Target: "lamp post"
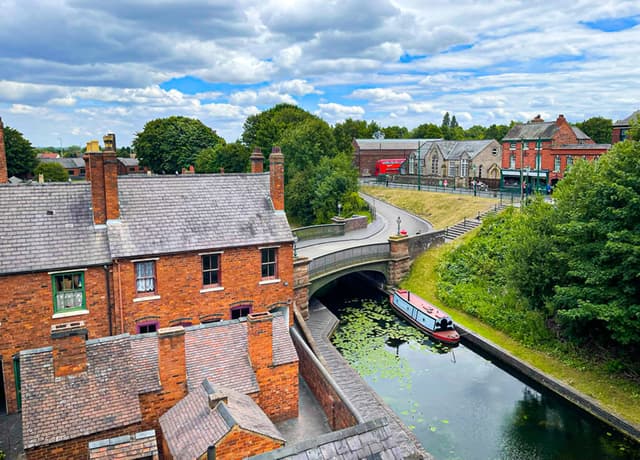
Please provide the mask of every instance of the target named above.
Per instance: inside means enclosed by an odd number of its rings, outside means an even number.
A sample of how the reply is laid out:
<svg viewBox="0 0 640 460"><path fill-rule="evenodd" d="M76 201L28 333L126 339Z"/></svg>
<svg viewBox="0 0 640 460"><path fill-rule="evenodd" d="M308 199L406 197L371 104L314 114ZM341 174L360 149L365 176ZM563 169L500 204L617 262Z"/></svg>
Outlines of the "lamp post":
<svg viewBox="0 0 640 460"><path fill-rule="evenodd" d="M476 170L476 165L474 164L472 165L473 175L473 191L474 197L477 196L477 189Z"/></svg>
<svg viewBox="0 0 640 460"><path fill-rule="evenodd" d="M338 202L337 206L338 210L338 217L341 217L341 212L342 206L341 202Z"/></svg>
<svg viewBox="0 0 640 460"><path fill-rule="evenodd" d="M418 151L417 149L418 155L418 159L417 157L418 163L417 171L418 181L418 191L422 190L421 189L421 147L425 145L427 141L422 142L418 141Z"/></svg>
<svg viewBox="0 0 640 460"><path fill-rule="evenodd" d="M397 235L400 236L400 232L401 218L399 215L396 220L397 224Z"/></svg>

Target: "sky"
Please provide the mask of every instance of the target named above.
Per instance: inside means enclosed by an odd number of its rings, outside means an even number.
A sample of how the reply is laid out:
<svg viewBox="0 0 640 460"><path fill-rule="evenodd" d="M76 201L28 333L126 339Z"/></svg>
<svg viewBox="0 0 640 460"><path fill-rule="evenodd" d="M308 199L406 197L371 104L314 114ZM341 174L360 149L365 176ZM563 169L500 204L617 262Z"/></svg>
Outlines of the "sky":
<svg viewBox="0 0 640 460"><path fill-rule="evenodd" d="M293 103L333 124L349 118L412 128L424 123L440 124L445 111L455 116L461 127L525 122L538 114L550 121L562 113L572 124L598 115L617 121L640 109L640 0L580 0L544 2L535 0L467 0L445 1L421 0L234 0L181 0L0 0L0 116L6 125L19 130L35 146L83 145L110 132L116 133L118 146L128 146L149 120L176 115L197 118L231 143L240 137L246 118L281 103Z"/></svg>

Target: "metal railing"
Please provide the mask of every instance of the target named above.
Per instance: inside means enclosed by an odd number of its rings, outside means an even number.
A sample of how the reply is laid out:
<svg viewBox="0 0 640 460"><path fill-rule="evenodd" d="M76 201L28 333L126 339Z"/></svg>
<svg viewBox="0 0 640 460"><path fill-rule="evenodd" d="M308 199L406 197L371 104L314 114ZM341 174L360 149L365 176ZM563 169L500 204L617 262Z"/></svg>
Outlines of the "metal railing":
<svg viewBox="0 0 640 460"><path fill-rule="evenodd" d="M320 238L336 236L343 236L345 232L345 223L339 223L337 224L328 224L300 227L292 230L292 231L299 241Z"/></svg>
<svg viewBox="0 0 640 460"><path fill-rule="evenodd" d="M390 258L389 242L365 245L351 248L338 251L321 256L312 260L309 265L309 277L313 279L324 274L329 273L347 267L377 261L384 261Z"/></svg>

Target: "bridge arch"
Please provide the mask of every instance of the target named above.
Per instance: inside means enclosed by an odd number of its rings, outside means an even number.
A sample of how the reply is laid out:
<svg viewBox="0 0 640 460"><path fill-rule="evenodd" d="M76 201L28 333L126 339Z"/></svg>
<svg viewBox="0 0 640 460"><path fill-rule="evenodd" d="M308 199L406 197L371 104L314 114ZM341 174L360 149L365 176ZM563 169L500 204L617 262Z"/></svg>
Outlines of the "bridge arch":
<svg viewBox="0 0 640 460"><path fill-rule="evenodd" d="M387 283L388 277L388 262L384 261L361 265L353 266L338 270L328 273L321 277L310 280L308 295L310 299L318 290L335 281L349 274L356 273L360 273L371 278L382 285L381 287Z"/></svg>

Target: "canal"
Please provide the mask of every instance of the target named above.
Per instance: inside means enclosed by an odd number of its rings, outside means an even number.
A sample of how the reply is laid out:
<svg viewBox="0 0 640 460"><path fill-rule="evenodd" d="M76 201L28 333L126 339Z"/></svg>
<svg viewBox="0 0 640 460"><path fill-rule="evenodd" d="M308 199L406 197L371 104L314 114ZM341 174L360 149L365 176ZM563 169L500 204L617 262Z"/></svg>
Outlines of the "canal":
<svg viewBox="0 0 640 460"><path fill-rule="evenodd" d="M427 337L395 315L388 305L385 296L361 278L350 275L335 282L315 295L341 320L332 341L346 359L411 429L426 449L438 460L541 459L640 459L640 447L637 443L531 381L506 371L463 343L452 349L441 347L429 341Z"/></svg>

